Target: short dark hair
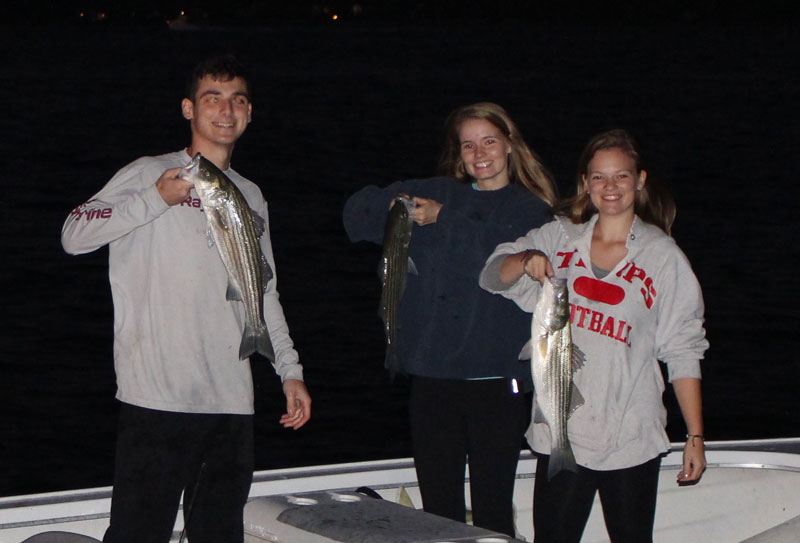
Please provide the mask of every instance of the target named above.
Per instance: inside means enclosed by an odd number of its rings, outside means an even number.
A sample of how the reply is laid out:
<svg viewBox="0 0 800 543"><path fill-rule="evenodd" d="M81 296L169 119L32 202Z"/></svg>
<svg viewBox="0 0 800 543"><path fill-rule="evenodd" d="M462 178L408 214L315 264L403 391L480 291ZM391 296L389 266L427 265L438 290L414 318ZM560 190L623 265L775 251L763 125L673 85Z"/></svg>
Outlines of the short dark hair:
<svg viewBox="0 0 800 543"><path fill-rule="evenodd" d="M211 76L214 80L229 81L237 77L241 78L245 82L247 95L250 99L252 90L249 72L232 54L222 54L210 57L197 64L190 74L186 86L186 97L193 102L195 102L200 80L207 76Z"/></svg>

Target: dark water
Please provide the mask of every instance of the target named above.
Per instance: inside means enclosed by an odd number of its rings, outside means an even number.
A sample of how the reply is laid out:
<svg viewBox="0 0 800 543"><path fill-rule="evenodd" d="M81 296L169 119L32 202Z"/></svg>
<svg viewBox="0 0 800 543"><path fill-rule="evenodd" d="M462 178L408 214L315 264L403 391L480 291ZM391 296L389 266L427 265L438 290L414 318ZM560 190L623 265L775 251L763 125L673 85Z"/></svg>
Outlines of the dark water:
<svg viewBox="0 0 800 543"><path fill-rule="evenodd" d="M432 175L440 146L442 120L453 107L485 99L504 105L568 193L576 157L589 135L617 124L631 129L647 146L659 173L670 181L679 209L674 235L691 260L705 291L710 348L703 366L707 436L717 439L800 435L800 418L795 401L798 385L798 230L797 226L800 72L797 65L800 41L794 25L576 27L505 24L486 27L412 27L272 28L170 32L149 28L4 28L0 43L4 55L0 149L2 160L2 354L0 365L0 496L110 484L117 408L111 354L112 313L105 250L75 258L63 254L59 241L60 226L72 207L90 197L119 168L139 156L178 150L188 142L188 128L179 111L184 71L199 58L218 49L235 51L255 73L255 118L234 154L234 168L261 185L269 204L281 296L314 401L312 422L299 432L286 432L276 424L284 406L277 379L265 363L257 364L257 461L259 469L406 456L410 454L403 382L390 386L382 368L383 338L376 313L378 247L349 243L341 226L340 211L345 198L362 185ZM684 428L673 420L668 431L680 440Z"/></svg>

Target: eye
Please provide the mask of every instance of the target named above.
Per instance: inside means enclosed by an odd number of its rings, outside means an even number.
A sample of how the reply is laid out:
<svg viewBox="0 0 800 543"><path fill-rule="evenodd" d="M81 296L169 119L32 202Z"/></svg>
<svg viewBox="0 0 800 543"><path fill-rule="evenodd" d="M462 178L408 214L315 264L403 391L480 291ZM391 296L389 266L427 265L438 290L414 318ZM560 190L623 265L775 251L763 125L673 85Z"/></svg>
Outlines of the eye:
<svg viewBox="0 0 800 543"><path fill-rule="evenodd" d="M462 150L469 150L473 148L475 146L470 142L471 143L466 143L462 144Z"/></svg>

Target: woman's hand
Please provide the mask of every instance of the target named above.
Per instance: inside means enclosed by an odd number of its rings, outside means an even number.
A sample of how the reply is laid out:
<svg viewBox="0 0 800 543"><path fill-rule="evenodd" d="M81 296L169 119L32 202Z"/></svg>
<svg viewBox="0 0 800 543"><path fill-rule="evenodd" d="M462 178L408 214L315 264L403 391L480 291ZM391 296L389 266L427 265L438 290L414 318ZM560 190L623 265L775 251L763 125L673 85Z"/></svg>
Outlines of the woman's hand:
<svg viewBox="0 0 800 543"><path fill-rule="evenodd" d="M540 251L532 249L506 256L504 261L500 268L499 279L506 284L515 284L523 275L527 275L541 283L547 275L551 277L555 274L550 262L546 255Z"/></svg>
<svg viewBox="0 0 800 543"><path fill-rule="evenodd" d="M416 205L414 212L414 220L419 226L423 226L436 223L438 218L439 213L443 205L435 200L418 197L414 197L413 199Z"/></svg>
<svg viewBox="0 0 800 543"><path fill-rule="evenodd" d="M546 277L554 277L554 270L551 263L546 255L540 251L532 249L521 253L521 257L523 266L523 272L530 277L542 283Z"/></svg>
<svg viewBox="0 0 800 543"><path fill-rule="evenodd" d="M704 442L702 436L696 435L689 435L683 451L683 467L681 471L678 475L677 481L679 485L692 484L696 483L701 477L706 467L706 461L704 449Z"/></svg>

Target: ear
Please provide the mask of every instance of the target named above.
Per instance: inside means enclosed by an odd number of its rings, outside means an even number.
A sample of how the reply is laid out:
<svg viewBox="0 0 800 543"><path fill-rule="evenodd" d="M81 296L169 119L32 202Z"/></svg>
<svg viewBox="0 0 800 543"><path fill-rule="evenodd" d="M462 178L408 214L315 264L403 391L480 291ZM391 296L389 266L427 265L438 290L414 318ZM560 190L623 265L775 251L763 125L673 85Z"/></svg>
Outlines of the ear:
<svg viewBox="0 0 800 543"><path fill-rule="evenodd" d="M247 123L249 124L252 120L252 103L248 103L248 110Z"/></svg>
<svg viewBox="0 0 800 543"><path fill-rule="evenodd" d="M638 177L637 188L637 190L641 190L644 188L646 181L647 173L645 170L641 170Z"/></svg>
<svg viewBox="0 0 800 543"><path fill-rule="evenodd" d="M189 120L193 119L193 115L194 105L192 101L188 98L184 98L181 103L182 113L185 119Z"/></svg>
<svg viewBox="0 0 800 543"><path fill-rule="evenodd" d="M582 178L584 191L587 193L589 193L589 184L587 178L585 174L582 174L581 176Z"/></svg>

